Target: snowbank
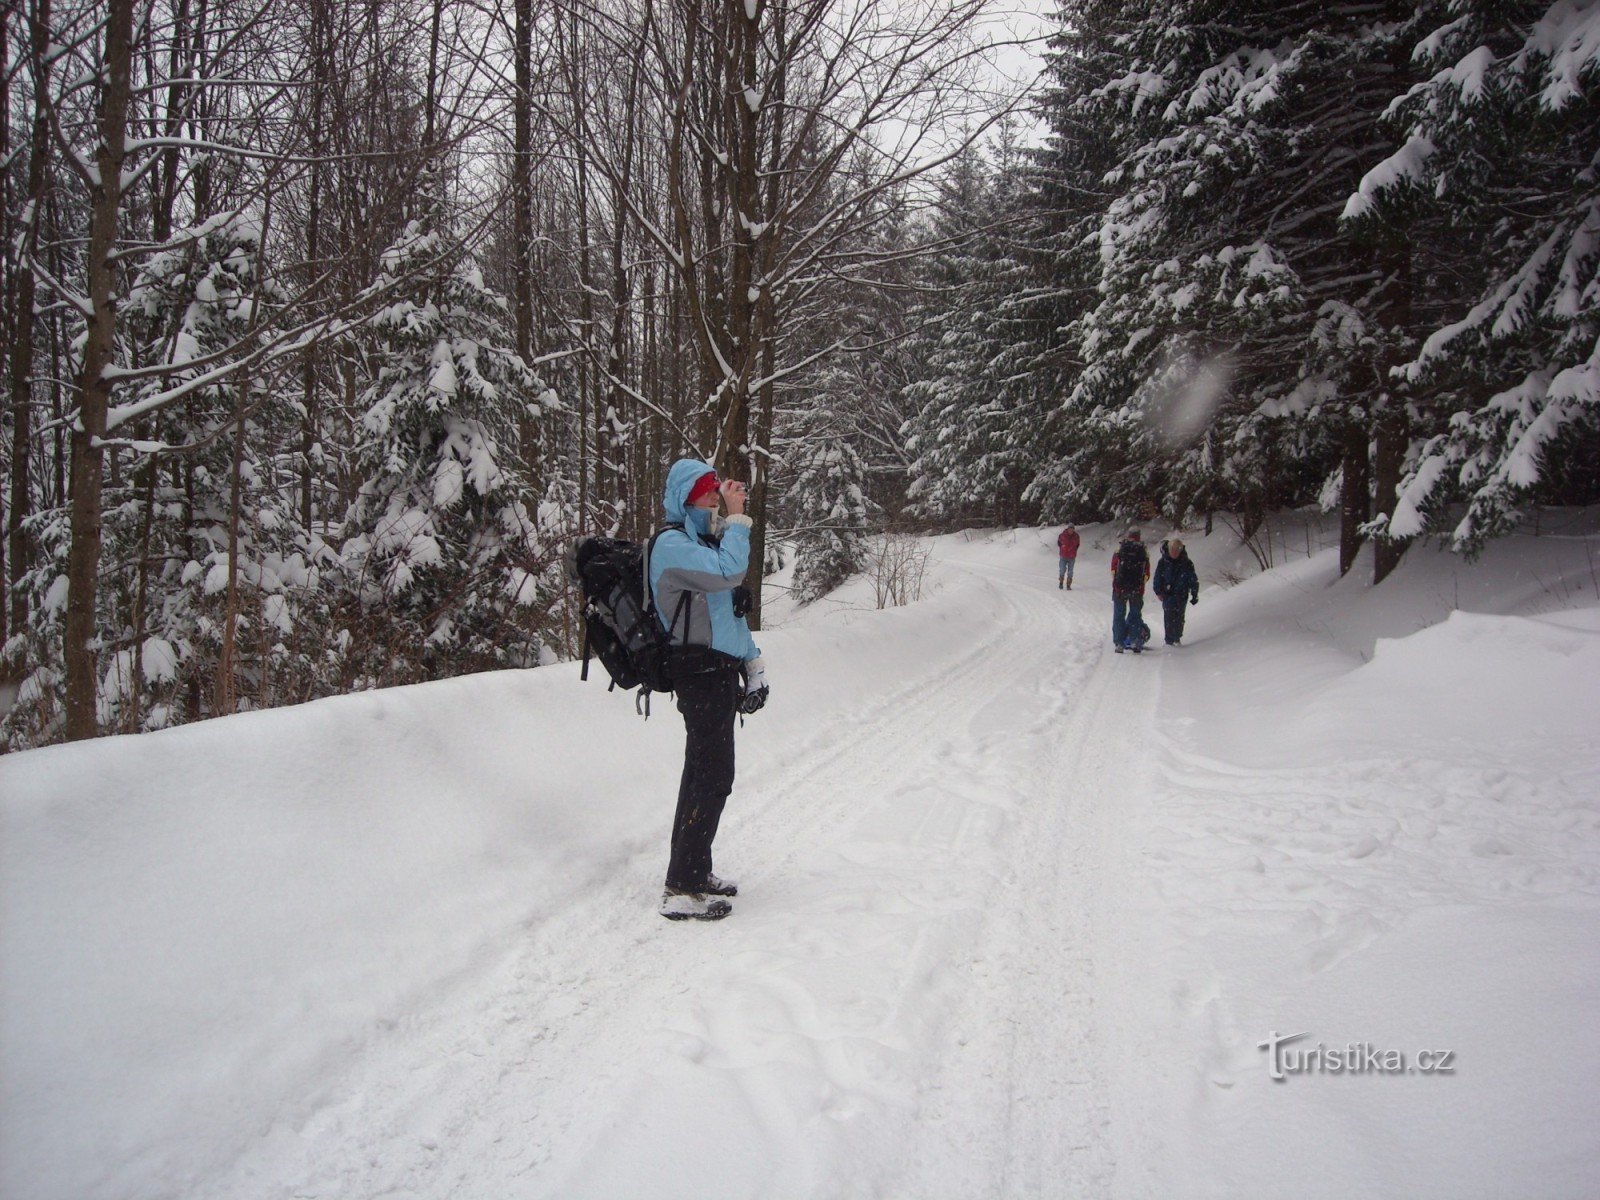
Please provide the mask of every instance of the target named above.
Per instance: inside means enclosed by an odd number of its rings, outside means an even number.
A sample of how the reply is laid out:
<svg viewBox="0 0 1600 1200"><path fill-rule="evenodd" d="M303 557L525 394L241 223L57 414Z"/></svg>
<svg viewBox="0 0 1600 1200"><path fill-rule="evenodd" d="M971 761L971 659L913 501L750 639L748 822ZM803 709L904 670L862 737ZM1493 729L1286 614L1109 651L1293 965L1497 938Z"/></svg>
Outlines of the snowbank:
<svg viewBox="0 0 1600 1200"><path fill-rule="evenodd" d="M1600 1039L1588 1017L1600 1000L1600 754L1592 731L1600 702L1600 594L1593 589L1592 539L1516 537L1495 545L1476 568L1422 546L1379 588L1370 586L1370 559L1341 580L1332 548L1288 563L1222 594L1203 590L1183 648L1163 660L1162 715L1151 735L1140 804L1129 818L1139 850L1129 868L1130 949L1118 975L1135 1005L1121 1031L1140 1068L1119 1082L1119 1193L1131 1196L1590 1196L1600 1191ZM1272 1079L1273 1038L1296 1036L1279 1050L1310 1053L1299 1072ZM1140 1129L1168 1130L1164 1149L1141 1138Z"/></svg>

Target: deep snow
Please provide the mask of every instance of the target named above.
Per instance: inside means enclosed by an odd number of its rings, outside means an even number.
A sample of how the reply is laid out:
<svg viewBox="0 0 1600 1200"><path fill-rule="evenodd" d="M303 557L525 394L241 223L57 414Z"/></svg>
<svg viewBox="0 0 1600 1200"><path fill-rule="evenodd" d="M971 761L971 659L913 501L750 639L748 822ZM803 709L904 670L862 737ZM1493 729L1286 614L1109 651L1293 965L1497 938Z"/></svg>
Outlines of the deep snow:
<svg viewBox="0 0 1600 1200"><path fill-rule="evenodd" d="M1228 531L1186 536L1203 581L1184 646L1139 657L1109 654L1108 530L1088 528L1075 591L1056 590L1053 529L939 537L925 600L878 613L861 581L807 611L769 604L772 703L739 732L740 779L718 842L718 869L743 885L730 921L684 927L654 915L683 734L668 705L642 724L629 701L561 666L423 685L0 759L0 1195L7 1197L1074 1196L1592 1196L1600 1193L1600 745L1599 541L1585 524L1495 544L1476 568L1423 546L1380 589L1338 574L1319 523L1283 519L1264 575ZM1299 1074L1273 1082L1263 1039L1306 1032L1295 1048L1452 1051L1452 1074Z"/></svg>

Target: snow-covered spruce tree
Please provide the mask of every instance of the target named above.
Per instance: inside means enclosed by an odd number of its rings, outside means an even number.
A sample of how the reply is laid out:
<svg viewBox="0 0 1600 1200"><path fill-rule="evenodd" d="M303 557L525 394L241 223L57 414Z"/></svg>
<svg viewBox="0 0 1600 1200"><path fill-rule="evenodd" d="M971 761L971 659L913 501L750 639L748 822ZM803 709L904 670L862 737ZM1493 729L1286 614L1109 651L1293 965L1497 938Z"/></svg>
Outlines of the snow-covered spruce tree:
<svg viewBox="0 0 1600 1200"><path fill-rule="evenodd" d="M1350 224L1403 219L1420 209L1469 244L1457 268L1472 282L1466 301L1439 312L1418 352L1395 370L1397 381L1411 388L1433 434L1409 460L1397 505L1377 526L1390 538L1405 539L1432 529L1447 531L1454 547L1471 553L1515 526L1528 503L1562 496L1556 482L1600 458L1600 6L1569 0L1454 0L1415 46L1414 58L1430 76L1396 101L1389 117L1401 148L1367 173L1345 212Z"/></svg>
<svg viewBox="0 0 1600 1200"><path fill-rule="evenodd" d="M1084 489L1101 506L1127 511L1149 502L1171 511L1204 494L1207 503L1259 510L1309 498L1347 440L1365 455L1373 410L1385 401L1382 368L1394 360L1392 327L1404 322L1385 245L1359 246L1337 225L1338 213L1359 175L1359 161L1381 143L1377 120L1393 94L1394 56L1415 9L1398 3L1345 12L1314 4L1227 4L1182 0L1147 15L1129 15L1106 3L1076 6L1056 47L1046 113L1053 127L1053 186L1077 218L1059 242L1064 285L1082 294L1080 248L1091 243L1098 253L1092 297L1072 330L1082 368L1067 401L1062 440L1069 447L1053 468L1063 488ZM1286 417L1308 423L1310 464L1277 452L1270 443ZM1361 325L1363 336L1341 344L1347 355L1331 362L1317 331L1338 312ZM1366 472L1350 474L1361 490L1360 519L1366 519Z"/></svg>
<svg viewBox="0 0 1600 1200"><path fill-rule="evenodd" d="M977 149L962 155L940 184L941 204L935 223L935 241L949 247L926 263L920 280L928 298L914 307L910 318L918 328L907 353L915 374L904 395L912 413L902 431L911 460L910 511L926 520L996 519L1010 524L1022 519L1024 493L1036 475L1033 432L1043 419L1046 398L1028 372L1016 370L1016 358L1027 356L1032 347L1007 324L1017 299L1027 291L1027 268L1015 257L1012 236L1019 220L1018 162L1009 147L1001 146L999 164L991 166Z"/></svg>
<svg viewBox="0 0 1600 1200"><path fill-rule="evenodd" d="M787 464L784 510L791 524L790 540L796 552L797 562L792 587L799 602L810 603L831 591L863 568L865 540L868 535L869 506L866 493L866 465L847 437L819 430L801 431L784 453ZM817 411L818 425L830 425L827 411Z"/></svg>
<svg viewBox="0 0 1600 1200"><path fill-rule="evenodd" d="M544 605L550 565L557 556L524 473L501 459L497 446L510 443L518 417L538 418L556 399L508 345L507 305L486 287L471 256L449 254L447 239L414 220L382 258L378 285L396 296L370 324L370 381L359 395L363 440L355 455L362 481L345 525L342 558L355 586L357 609L352 615L351 651L364 666L356 681L382 685L498 665L528 664L545 656L532 619L519 618L519 607ZM361 613L382 608L385 621L363 626Z"/></svg>
<svg viewBox="0 0 1600 1200"><path fill-rule="evenodd" d="M1028 176L1028 225L1026 235L1040 305L1054 309L1048 328L1056 345L1039 347L1036 372L1050 396L1039 430L1042 446L1039 471L1030 488L1052 520L1112 515L1119 497L1146 491L1144 484L1124 481L1126 471L1140 468L1124 426L1102 407L1072 403L1085 364L1080 346L1079 325L1101 300L1100 228L1114 192L1107 182L1129 151L1155 129L1160 107L1137 88L1125 104L1107 102L1128 88L1128 63L1145 18L1122 5L1095 0L1061 6L1047 54L1039 107L1049 129L1044 146L1035 152Z"/></svg>

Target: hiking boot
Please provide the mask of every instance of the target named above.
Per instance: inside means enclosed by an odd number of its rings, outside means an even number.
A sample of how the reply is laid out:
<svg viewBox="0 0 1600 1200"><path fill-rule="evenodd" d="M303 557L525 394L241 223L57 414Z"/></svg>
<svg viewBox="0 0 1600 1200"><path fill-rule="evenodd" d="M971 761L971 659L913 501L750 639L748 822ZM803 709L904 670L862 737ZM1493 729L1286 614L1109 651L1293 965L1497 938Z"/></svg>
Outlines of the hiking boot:
<svg viewBox="0 0 1600 1200"><path fill-rule="evenodd" d="M1125 648L1120 645L1114 646L1114 653L1121 654L1125 652Z"/></svg>
<svg viewBox="0 0 1600 1200"><path fill-rule="evenodd" d="M1065 585L1063 580L1058 579L1058 590L1064 588Z"/></svg>
<svg viewBox="0 0 1600 1200"><path fill-rule="evenodd" d="M703 894L726 897L733 897L738 895L738 887L735 881L724 880L713 874L708 874L699 889Z"/></svg>
<svg viewBox="0 0 1600 1200"><path fill-rule="evenodd" d="M684 892L668 889L664 891L659 910L662 916L670 920L719 920L731 914L732 906L724 899L699 892Z"/></svg>

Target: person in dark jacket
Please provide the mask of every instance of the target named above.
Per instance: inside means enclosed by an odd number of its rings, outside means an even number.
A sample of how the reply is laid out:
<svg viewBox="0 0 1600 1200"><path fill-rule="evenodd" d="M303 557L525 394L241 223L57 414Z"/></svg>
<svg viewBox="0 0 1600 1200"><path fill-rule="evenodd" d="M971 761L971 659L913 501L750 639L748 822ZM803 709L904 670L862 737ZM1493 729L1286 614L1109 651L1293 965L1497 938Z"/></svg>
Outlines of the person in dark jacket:
<svg viewBox="0 0 1600 1200"><path fill-rule="evenodd" d="M746 486L738 481L720 482L708 463L684 458L670 468L662 502L668 527L655 539L645 567L657 616L674 641L671 665L676 702L686 726L686 748L660 915L670 919L716 920L729 915L736 885L713 874L711 848L735 775L734 731L737 714L757 711L768 695L763 662L735 594L741 591L749 560L751 519L745 514ZM718 522L719 503L727 505L728 517Z"/></svg>
<svg viewBox="0 0 1600 1200"><path fill-rule="evenodd" d="M1160 558L1155 570L1152 587L1154 594L1162 601L1166 644L1170 646L1180 645L1183 634L1187 604L1198 604L1198 582L1197 573L1181 539L1174 538L1162 544Z"/></svg>
<svg viewBox="0 0 1600 1200"><path fill-rule="evenodd" d="M1059 569L1058 574L1058 589L1071 590L1076 558L1081 544L1081 538L1072 523L1068 523L1064 530L1058 535Z"/></svg>
<svg viewBox="0 0 1600 1200"><path fill-rule="evenodd" d="M1128 530L1111 562L1114 607L1112 632L1115 652L1121 653L1137 640L1131 635L1138 633L1142 624L1142 608L1145 584L1151 576L1147 548L1143 545L1141 531L1135 528ZM1136 652L1143 647L1140 641L1134 648Z"/></svg>

